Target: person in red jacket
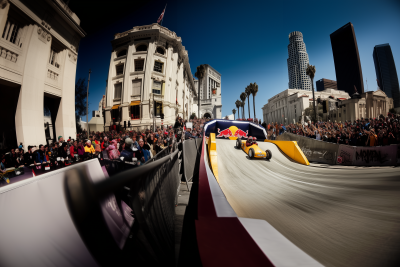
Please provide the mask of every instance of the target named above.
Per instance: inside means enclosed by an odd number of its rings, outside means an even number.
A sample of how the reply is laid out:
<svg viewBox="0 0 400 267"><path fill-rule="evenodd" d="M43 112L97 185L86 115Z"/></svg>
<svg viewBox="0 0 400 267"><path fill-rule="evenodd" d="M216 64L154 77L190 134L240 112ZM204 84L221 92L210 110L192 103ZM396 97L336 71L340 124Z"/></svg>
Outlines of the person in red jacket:
<svg viewBox="0 0 400 267"><path fill-rule="evenodd" d="M253 137L251 136L249 136L246 142L246 145L247 147L252 145L253 143L252 144L253 140Z"/></svg>

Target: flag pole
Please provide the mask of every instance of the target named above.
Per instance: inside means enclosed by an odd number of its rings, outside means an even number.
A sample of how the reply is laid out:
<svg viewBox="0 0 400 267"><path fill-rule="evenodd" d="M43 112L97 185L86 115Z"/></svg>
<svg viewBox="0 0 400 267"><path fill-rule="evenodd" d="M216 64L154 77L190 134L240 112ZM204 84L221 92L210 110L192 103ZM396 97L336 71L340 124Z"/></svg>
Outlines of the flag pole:
<svg viewBox="0 0 400 267"><path fill-rule="evenodd" d="M166 4L166 5L164 9L164 14L161 22L161 26L162 26L163 20L165 16L167 3Z"/></svg>

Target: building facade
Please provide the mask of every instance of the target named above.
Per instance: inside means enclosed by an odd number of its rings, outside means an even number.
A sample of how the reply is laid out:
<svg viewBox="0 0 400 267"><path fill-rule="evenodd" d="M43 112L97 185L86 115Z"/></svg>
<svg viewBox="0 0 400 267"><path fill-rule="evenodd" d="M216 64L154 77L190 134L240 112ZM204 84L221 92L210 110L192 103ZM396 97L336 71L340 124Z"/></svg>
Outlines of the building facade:
<svg viewBox="0 0 400 267"><path fill-rule="evenodd" d="M280 93L269 99L267 104L262 107L263 113L263 121L267 123L275 123L284 124L295 123L306 120L304 112L306 108L312 107L313 101L312 91L306 90L288 89ZM335 102L335 99L345 100L350 98L349 94L343 91L332 89L327 89L320 92L315 92L316 102L318 98L322 101L331 101ZM330 104L330 108L334 106L334 104Z"/></svg>
<svg viewBox="0 0 400 267"><path fill-rule="evenodd" d="M143 129L152 127L154 122L158 127L162 123L166 125L171 125L175 123L175 119L179 115L185 119L193 112L193 99L196 95L193 79L189 63L188 53L182 44L182 40L173 32L157 24L138 26L125 32L116 34L115 39L111 41L112 49L106 92L105 126L119 125L131 125L130 129ZM165 114L163 122L161 120L161 114Z"/></svg>
<svg viewBox="0 0 400 267"><path fill-rule="evenodd" d="M31 145L46 144L46 139L44 115L44 105L50 111L51 115L50 131L53 138L57 136L76 136L75 115L75 77L79 42L86 34L79 25L81 20L60 0L12 0L6 1L2 0L0 6L0 93L2 100L0 111L2 124L0 128L0 142L3 148L15 147L21 142L26 146Z"/></svg>
<svg viewBox="0 0 400 267"><path fill-rule="evenodd" d="M316 82L316 90L319 91L324 91L326 89L336 89L337 91L337 82L335 81L323 78L317 81Z"/></svg>
<svg viewBox="0 0 400 267"><path fill-rule="evenodd" d="M301 32L296 31L289 34L289 39L288 52L289 56L287 60L289 79L289 88L294 88L303 90L307 90L311 91L311 79L306 74L306 70L309 63L309 60L305 44L303 40L303 36Z"/></svg>
<svg viewBox="0 0 400 267"><path fill-rule="evenodd" d="M353 25L352 23L348 23L334 32L330 36L332 49L336 73L337 89L344 91L352 95L355 91L355 87L358 93L363 93L364 89L362 72L357 42Z"/></svg>
<svg viewBox="0 0 400 267"><path fill-rule="evenodd" d="M221 95L222 97L221 88L221 74L209 65L205 63L206 72L202 82L200 86L200 117L203 117L215 119L221 119L222 117L221 112L222 114L222 106ZM196 84L194 85L198 87L198 82L199 81L195 80ZM197 97L195 101L197 104ZM197 114L197 109L195 113Z"/></svg>
<svg viewBox="0 0 400 267"><path fill-rule="evenodd" d="M389 97L393 99L395 109L400 107L400 93L399 82L398 78L395 64L391 48L389 44L382 44L374 47L373 56L378 84L381 90Z"/></svg>
<svg viewBox="0 0 400 267"><path fill-rule="evenodd" d="M353 97L349 99L339 102L337 108L332 110L329 115L331 121L337 121L339 122L361 120L362 118L366 118L371 119L378 118L380 115L387 116L389 109L393 108L393 99L388 97L382 90L378 89L377 91L371 91L360 94L359 97Z"/></svg>

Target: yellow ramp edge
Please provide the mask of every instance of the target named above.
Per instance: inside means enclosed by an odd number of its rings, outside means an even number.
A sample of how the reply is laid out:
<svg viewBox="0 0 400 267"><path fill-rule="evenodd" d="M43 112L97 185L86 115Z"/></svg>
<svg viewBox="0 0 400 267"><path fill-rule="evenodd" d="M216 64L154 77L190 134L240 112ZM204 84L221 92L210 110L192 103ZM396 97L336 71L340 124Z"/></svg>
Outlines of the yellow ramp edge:
<svg viewBox="0 0 400 267"><path fill-rule="evenodd" d="M279 141L267 140L267 139L263 141L265 142L269 142L273 143L279 147L284 153L295 161L301 164L308 165L309 165L309 161L303 153L299 146L298 146L296 141Z"/></svg>
<svg viewBox="0 0 400 267"><path fill-rule="evenodd" d="M211 170L212 170L217 181L219 184L218 172L217 155L216 144L216 140L215 133L210 133L210 135L208 139L208 153Z"/></svg>

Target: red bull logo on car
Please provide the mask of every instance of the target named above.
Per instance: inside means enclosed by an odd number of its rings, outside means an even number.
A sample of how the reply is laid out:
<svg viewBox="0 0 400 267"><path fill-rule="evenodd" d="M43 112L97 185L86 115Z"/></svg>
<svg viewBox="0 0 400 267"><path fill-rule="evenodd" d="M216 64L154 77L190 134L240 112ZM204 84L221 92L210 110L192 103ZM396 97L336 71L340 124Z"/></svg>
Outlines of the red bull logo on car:
<svg viewBox="0 0 400 267"><path fill-rule="evenodd" d="M217 131L218 129L218 134L216 137L222 138L220 137L228 138L232 140L236 140L238 138L247 138L248 136L248 129L246 132L240 129L239 129L235 126L230 126L230 127L221 131L218 127Z"/></svg>

